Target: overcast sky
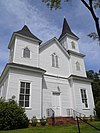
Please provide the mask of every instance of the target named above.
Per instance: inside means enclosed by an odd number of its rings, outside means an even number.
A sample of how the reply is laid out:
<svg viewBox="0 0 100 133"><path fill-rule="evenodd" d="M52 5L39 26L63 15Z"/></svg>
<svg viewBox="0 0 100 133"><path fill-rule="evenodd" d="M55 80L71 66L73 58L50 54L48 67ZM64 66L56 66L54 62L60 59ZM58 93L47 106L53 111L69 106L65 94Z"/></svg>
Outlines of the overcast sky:
<svg viewBox="0 0 100 133"><path fill-rule="evenodd" d="M50 11L45 4L41 2L43 0L0 0L0 74L8 61L9 51L7 47L11 37L12 33L19 30L26 24L34 35L35 35L39 38L44 42L45 42L55 36L55 37L59 37L61 33L64 16L65 16L69 24L72 31L80 38L79 43L80 52L86 55L85 60L86 71L87 70L92 70L96 71L100 70L100 46L98 46L97 42L92 41L89 37L87 37L88 34L95 31L95 26L92 18L90 13L88 11L80 1L81 0L71 0L71 2L67 3L68 4L62 3L62 8L63 9ZM98 16L100 17L100 9L99 9L97 10L96 11Z"/></svg>

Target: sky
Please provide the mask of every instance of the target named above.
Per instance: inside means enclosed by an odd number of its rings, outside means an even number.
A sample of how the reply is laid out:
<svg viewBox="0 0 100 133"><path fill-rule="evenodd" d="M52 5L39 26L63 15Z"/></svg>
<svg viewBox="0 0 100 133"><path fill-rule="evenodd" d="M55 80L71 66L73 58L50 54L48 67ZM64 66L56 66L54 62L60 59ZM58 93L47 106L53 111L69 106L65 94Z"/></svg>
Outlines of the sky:
<svg viewBox="0 0 100 133"><path fill-rule="evenodd" d="M97 42L98 41L94 41L87 36L90 33L96 31L93 19L92 19L91 15L84 5L82 4L80 0L71 0L70 2L66 3L63 2L61 6L62 6L62 8L57 10L52 10L52 11L47 7L45 3L42 3L42 0L0 0L0 72L1 74L5 66L8 61L9 55L8 45L13 32L15 32L21 29L25 25L27 25L32 33L37 36L37 37L43 41L43 43L54 37L60 38L59 37L61 33L63 22L65 16L67 20L72 31L80 38L79 40L79 44L80 52L86 55L84 60L85 62L86 70L93 70L97 73L100 69L100 47ZM97 9L96 12L99 17L100 17L100 9Z"/></svg>

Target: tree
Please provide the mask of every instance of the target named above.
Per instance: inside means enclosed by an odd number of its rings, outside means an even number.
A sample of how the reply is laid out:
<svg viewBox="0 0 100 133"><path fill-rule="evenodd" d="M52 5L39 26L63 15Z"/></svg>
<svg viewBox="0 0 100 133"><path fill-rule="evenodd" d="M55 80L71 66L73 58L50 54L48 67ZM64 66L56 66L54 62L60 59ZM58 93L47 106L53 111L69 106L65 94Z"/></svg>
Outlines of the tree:
<svg viewBox="0 0 100 133"><path fill-rule="evenodd" d="M92 88L94 97L95 105L95 110L98 118L100 119L100 82L99 73L94 72L93 70L89 70L88 72L87 70L87 76L88 78L93 80L92 84Z"/></svg>
<svg viewBox="0 0 100 133"><path fill-rule="evenodd" d="M99 74L93 71L94 70L90 70L88 71L87 72L87 76L88 78L93 80L92 84L92 88L95 102L96 105L99 100L100 102L100 81Z"/></svg>
<svg viewBox="0 0 100 133"><path fill-rule="evenodd" d="M99 8L100 8L100 0L88 0L88 2L85 0L81 0L81 1L91 14L95 24L96 30L97 33L94 32L89 34L88 36L91 38L96 39L98 39L99 40L99 44L100 44L100 28L99 21L99 17L97 17L97 16L94 9ZM46 3L48 7L52 10L53 8L56 9L60 9L61 7L61 3L62 1L67 2L71 0L42 0L42 2Z"/></svg>

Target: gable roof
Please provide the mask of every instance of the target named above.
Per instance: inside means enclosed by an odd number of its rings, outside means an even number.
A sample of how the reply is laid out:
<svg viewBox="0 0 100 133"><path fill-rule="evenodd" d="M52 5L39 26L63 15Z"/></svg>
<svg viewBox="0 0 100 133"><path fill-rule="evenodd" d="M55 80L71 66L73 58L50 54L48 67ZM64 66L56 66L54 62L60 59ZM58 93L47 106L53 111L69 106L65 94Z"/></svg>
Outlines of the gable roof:
<svg viewBox="0 0 100 133"><path fill-rule="evenodd" d="M70 57L67 51L66 50L60 43L56 37L55 37L51 39L45 43L40 45L39 48L40 52L45 49L47 48L47 46L51 45L51 42L55 41L56 43L59 47L69 59Z"/></svg>
<svg viewBox="0 0 100 133"><path fill-rule="evenodd" d="M9 49L11 46L11 44L16 35L19 36L27 38L35 41L39 42L39 45L42 41L41 40L34 35L33 35L29 29L25 24L22 29L18 31L14 32L12 36L9 44L8 47Z"/></svg>
<svg viewBox="0 0 100 133"><path fill-rule="evenodd" d="M65 17L63 23L63 25L62 32L59 38L60 41L65 35L70 35L75 38L78 39L79 39L71 30L70 26L69 26L67 21Z"/></svg>

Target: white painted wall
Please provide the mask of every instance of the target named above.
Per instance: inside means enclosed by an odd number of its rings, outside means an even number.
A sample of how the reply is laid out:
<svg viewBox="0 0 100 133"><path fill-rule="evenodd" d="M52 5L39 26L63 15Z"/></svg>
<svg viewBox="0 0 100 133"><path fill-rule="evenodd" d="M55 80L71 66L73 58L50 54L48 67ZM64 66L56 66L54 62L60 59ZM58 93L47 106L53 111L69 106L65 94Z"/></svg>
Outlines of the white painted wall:
<svg viewBox="0 0 100 133"><path fill-rule="evenodd" d="M48 74L60 76L64 76L68 77L70 73L69 59L68 58L64 53L59 47L56 43L54 40L51 44L52 45L47 46L49 47L40 52L40 67L46 70L46 74ZM54 54L55 52L58 57L58 66L59 66L58 68L54 67L52 67L52 56L53 52Z"/></svg>
<svg viewBox="0 0 100 133"><path fill-rule="evenodd" d="M71 50L75 52L78 52L79 53L78 41L70 37L67 36L63 38L60 42L65 48L67 50ZM71 45L72 40L75 44L75 49L72 48L72 43Z"/></svg>
<svg viewBox="0 0 100 133"><path fill-rule="evenodd" d="M71 57L70 60L70 69L71 67L70 71L71 69L71 74L75 75L80 76L86 77L86 72L84 62L83 57L78 56L71 54L70 57ZM80 64L80 70L79 72L76 68L76 64L77 60Z"/></svg>
<svg viewBox="0 0 100 133"><path fill-rule="evenodd" d="M38 43L37 43L33 41L31 41L27 39L20 37L16 36L15 40L14 53L13 63L24 64L24 65L33 66L37 67L38 65L38 61L39 51L39 47ZM30 51L31 57L29 58L23 58L23 49L26 47L28 47Z"/></svg>
<svg viewBox="0 0 100 133"><path fill-rule="evenodd" d="M73 101L74 109L79 112L83 114L84 114L89 117L90 115L94 115L93 112L93 110L95 106L94 107L93 93L92 94L91 84L88 82L81 81L75 80L73 82L72 92L73 96ZM87 99L89 108L88 106L88 108L84 108L84 106L82 102L80 89L86 89Z"/></svg>
<svg viewBox="0 0 100 133"><path fill-rule="evenodd" d="M8 80L9 76L7 74L0 85L0 97L3 97L1 98L6 99L7 92L8 86Z"/></svg>
<svg viewBox="0 0 100 133"><path fill-rule="evenodd" d="M67 114L67 108L72 108L72 103L71 90L69 86L69 83L67 79L61 79L63 78L55 77L45 76L43 82L43 116L46 116L46 109L51 108L53 109L52 104L53 100L52 102L52 92L60 92L60 96L61 110L61 115L59 116L66 116ZM59 88L61 90L58 90L58 86Z"/></svg>
<svg viewBox="0 0 100 133"><path fill-rule="evenodd" d="M9 75L9 86L7 95L7 99L11 98L14 94L16 98L17 103L19 99L20 85L20 81L29 82L31 83L31 92L30 96L31 94L30 101L30 107L25 109L27 114L30 119L34 116L36 116L39 120L41 117L41 96L42 80L42 76L38 73L27 71L20 70L16 69L15 71L15 69L11 69Z"/></svg>

